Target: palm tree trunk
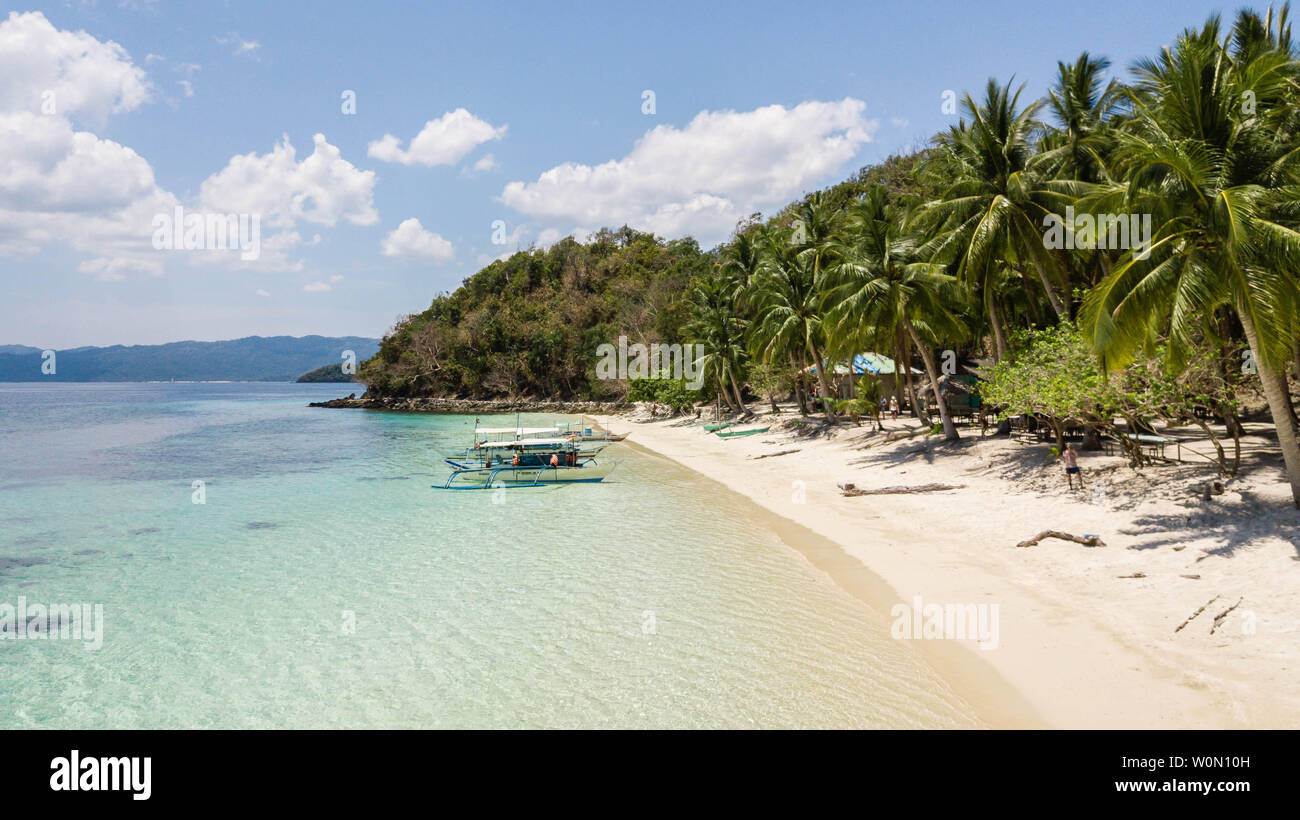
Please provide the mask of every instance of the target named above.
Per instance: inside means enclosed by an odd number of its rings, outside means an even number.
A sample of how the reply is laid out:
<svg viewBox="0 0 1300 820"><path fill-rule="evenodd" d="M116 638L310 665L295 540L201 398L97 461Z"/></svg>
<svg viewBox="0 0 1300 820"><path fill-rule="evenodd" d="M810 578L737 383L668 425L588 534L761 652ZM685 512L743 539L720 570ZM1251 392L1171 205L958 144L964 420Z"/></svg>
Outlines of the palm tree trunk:
<svg viewBox="0 0 1300 820"><path fill-rule="evenodd" d="M1292 490L1295 508L1300 509L1300 444L1290 408L1290 398L1287 392L1284 374L1269 364L1261 357L1255 325L1249 311L1239 309L1237 312L1254 357L1282 451L1286 474Z"/></svg>
<svg viewBox="0 0 1300 820"><path fill-rule="evenodd" d="M811 338L807 338L806 343L809 353L816 363L818 380L822 399L823 408L829 421L834 419L833 415L830 409L830 390L825 375L825 371L829 365L819 354Z"/></svg>
<svg viewBox="0 0 1300 820"><path fill-rule="evenodd" d="M906 380L906 387L911 407L915 418L929 424L930 418L928 411L922 409L911 372L910 342L903 336L901 325L899 329L900 335L901 352L900 360L904 369L904 376Z"/></svg>
<svg viewBox="0 0 1300 820"><path fill-rule="evenodd" d="M987 302L994 343L994 355L995 363L1006 359L1008 355L1008 348L1007 341L1000 311L995 296Z"/></svg>
<svg viewBox="0 0 1300 820"><path fill-rule="evenodd" d="M940 391L938 372L933 352L928 345L923 342L908 318L904 316L902 320L904 327L919 350L924 362L930 384L935 396L938 411L947 441L956 441L961 437L952 420Z"/></svg>
<svg viewBox="0 0 1300 820"><path fill-rule="evenodd" d="M805 388L805 377L804 366L801 357L797 357L793 351L789 355L791 365L794 369L795 373L795 377L794 381L796 398L800 411L801 416L806 416L810 415L807 399L807 392Z"/></svg>
<svg viewBox="0 0 1300 820"><path fill-rule="evenodd" d="M904 380L903 385L906 391L914 416L919 420L929 421L928 413L923 415L911 374L910 342L908 342L900 325L896 330L896 362L895 371L896 379L900 378ZM904 405L900 398L900 408Z"/></svg>
<svg viewBox="0 0 1300 820"><path fill-rule="evenodd" d="M1067 306L1063 304L1060 298L1050 280L1045 269L1037 258L1033 258L1033 263L1051 304L1060 319L1065 319L1069 318L1069 314Z"/></svg>
<svg viewBox="0 0 1300 820"><path fill-rule="evenodd" d="M894 396L900 410L904 407L904 386L902 381L903 377L903 361L898 343L897 333L895 335L895 343L892 352L895 362L895 369L893 375L893 384Z"/></svg>
<svg viewBox="0 0 1300 820"><path fill-rule="evenodd" d="M729 411L733 410L732 401L725 389L722 377L721 372L717 372L715 376L717 383L717 390L718 394L725 402Z"/></svg>
<svg viewBox="0 0 1300 820"><path fill-rule="evenodd" d="M728 378L730 383L737 403L743 413L746 409L738 384L735 378L731 363L729 361L726 366Z"/></svg>

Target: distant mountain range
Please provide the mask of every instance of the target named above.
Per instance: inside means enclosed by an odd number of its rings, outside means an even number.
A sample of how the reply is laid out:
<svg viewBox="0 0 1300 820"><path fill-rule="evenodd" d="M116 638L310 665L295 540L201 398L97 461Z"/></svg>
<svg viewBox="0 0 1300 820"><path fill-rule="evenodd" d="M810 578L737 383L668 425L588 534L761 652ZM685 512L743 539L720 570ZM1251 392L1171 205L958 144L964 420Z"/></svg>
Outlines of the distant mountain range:
<svg viewBox="0 0 1300 820"><path fill-rule="evenodd" d="M44 374L42 368L45 358L42 348L19 345L0 345L0 382L167 381L293 381L307 372L332 364L342 364L345 351L351 351L358 365L378 351L379 339L359 337L286 336L268 337L252 336L235 340L211 342L186 341L157 345L86 347L55 351L53 374Z"/></svg>

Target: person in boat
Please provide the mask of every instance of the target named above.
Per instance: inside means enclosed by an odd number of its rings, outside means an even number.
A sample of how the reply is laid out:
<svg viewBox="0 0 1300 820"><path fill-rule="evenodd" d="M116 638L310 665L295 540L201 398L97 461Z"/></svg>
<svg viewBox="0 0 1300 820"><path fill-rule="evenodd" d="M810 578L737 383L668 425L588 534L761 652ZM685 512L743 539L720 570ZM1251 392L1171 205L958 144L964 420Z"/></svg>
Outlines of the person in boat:
<svg viewBox="0 0 1300 820"><path fill-rule="evenodd" d="M520 466L520 457L517 451L513 456L512 461L512 465L516 467Z"/></svg>
<svg viewBox="0 0 1300 820"><path fill-rule="evenodd" d="M558 454L553 453L550 458L549 466L556 469L559 465Z"/></svg>

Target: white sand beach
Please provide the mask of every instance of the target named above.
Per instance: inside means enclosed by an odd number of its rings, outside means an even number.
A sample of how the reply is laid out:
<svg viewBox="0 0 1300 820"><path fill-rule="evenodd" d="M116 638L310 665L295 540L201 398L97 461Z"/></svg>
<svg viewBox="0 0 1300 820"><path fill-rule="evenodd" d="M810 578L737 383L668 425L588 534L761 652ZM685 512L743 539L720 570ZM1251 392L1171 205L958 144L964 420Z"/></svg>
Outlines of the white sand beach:
<svg viewBox="0 0 1300 820"><path fill-rule="evenodd" d="M1046 445L985 436L967 427L955 446L921 435L890 442L870 424L843 423L827 431L801 433L795 413L783 413L766 434L726 439L705 432L696 419L619 416L599 419L615 432L632 432L629 441L717 480L792 523L781 535L833 578L885 613L896 603L998 604L1000 629L996 648L982 649L972 640L915 640L911 643L992 726L1079 728L1297 728L1300 720L1300 513L1292 508L1273 442L1247 437L1242 477L1226 481L1226 492L1206 500L1198 490L1215 472L1203 457L1209 445L1188 442L1183 459L1132 470L1122 457L1084 451L1079 458L1088 487L1068 491L1061 466ZM846 481L863 490L937 483L961 487L939 492L844 497L836 486ZM1053 538L1022 549L1015 545L1047 529L1100 537L1106 546L1092 547ZM835 556L798 534L808 531L836 543L843 553ZM916 428L916 420L885 421L885 433ZM763 415L746 427L769 424Z"/></svg>

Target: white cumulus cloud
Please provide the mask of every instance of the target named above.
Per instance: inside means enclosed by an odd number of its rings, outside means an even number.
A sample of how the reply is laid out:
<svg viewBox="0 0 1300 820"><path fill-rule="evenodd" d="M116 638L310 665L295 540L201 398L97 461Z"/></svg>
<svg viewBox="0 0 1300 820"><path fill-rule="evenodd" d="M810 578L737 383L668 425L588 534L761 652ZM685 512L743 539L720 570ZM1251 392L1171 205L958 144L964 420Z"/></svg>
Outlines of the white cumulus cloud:
<svg viewBox="0 0 1300 820"><path fill-rule="evenodd" d="M224 213L261 214L263 223L282 228L293 227L299 220L332 226L342 219L357 225L371 225L379 220L373 202L375 172L360 170L342 158L339 149L319 133L313 136L314 149L311 155L300 161L287 135L267 154L250 153L233 157L225 168L204 181L199 191L203 209Z"/></svg>
<svg viewBox="0 0 1300 820"><path fill-rule="evenodd" d="M382 161L425 166L454 165L479 145L489 141L503 139L508 126L496 127L472 114L463 107L428 121L417 135L411 140L408 148L404 150L400 139L388 133L368 145L368 156Z"/></svg>
<svg viewBox="0 0 1300 820"><path fill-rule="evenodd" d="M386 256L419 259L437 262L448 261L454 257L454 249L452 243L439 235L425 230L417 218L409 218L403 222L381 242L382 253Z"/></svg>
<svg viewBox="0 0 1300 820"><path fill-rule="evenodd" d="M41 13L11 14L0 23L0 255L32 254L51 246L61 246L89 256L79 264L79 270L105 281L123 280L129 272L162 273L162 264L149 244L153 215L173 207L177 200L157 185L149 163L129 147L76 127L74 120L99 121L149 102L152 91L145 74L116 43L99 41L86 33L59 31Z"/></svg>
<svg viewBox="0 0 1300 820"><path fill-rule="evenodd" d="M725 238L738 221L751 213L781 206L841 170L871 138L879 123L864 118L865 102L850 98L837 102L808 101L789 108L773 105L746 112L704 110L682 129L663 124L645 133L625 157L594 166L570 162L548 169L533 182L515 181L505 185L500 201L562 234L579 227L628 226L666 236L694 235L707 245Z"/></svg>
<svg viewBox="0 0 1300 820"><path fill-rule="evenodd" d="M338 149L317 133L312 154L300 161L287 137L267 154L239 155L202 183L197 202L182 201L158 185L149 162L126 145L95 135L83 125L138 108L155 97L147 75L120 46L88 34L58 30L40 13L35 12L0 18L0 256L38 253L48 248L69 248L81 255L78 270L104 281L119 281L132 274L160 275L178 264L224 264L268 270L300 271L304 263L289 256L298 246L320 243L319 233L305 244L295 228L302 222L333 226L341 219L359 225L375 224L379 219L373 203L374 171L361 171L342 158ZM179 204L187 211L261 216L260 256L255 261L214 249L177 254L153 248L156 215L171 216ZM198 64L177 64L186 95ZM146 63L162 62L156 55Z"/></svg>
<svg viewBox="0 0 1300 820"><path fill-rule="evenodd" d="M124 48L112 41L100 41L83 31L73 32L57 30L41 12L11 13L0 25L0 112L27 111L59 116L82 116L100 124L113 114L136 109L151 99L153 89L144 70L134 64Z"/></svg>

